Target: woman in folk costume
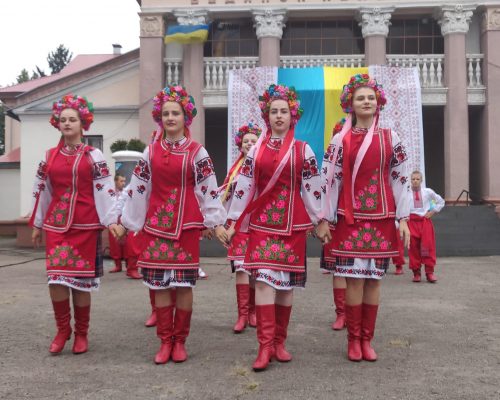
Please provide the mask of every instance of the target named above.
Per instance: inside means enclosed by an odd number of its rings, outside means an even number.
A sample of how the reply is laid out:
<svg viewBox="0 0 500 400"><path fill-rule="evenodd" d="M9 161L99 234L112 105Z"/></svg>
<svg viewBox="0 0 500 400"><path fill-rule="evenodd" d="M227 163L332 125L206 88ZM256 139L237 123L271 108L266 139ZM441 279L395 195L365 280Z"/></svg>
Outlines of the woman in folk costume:
<svg viewBox="0 0 500 400"><path fill-rule="evenodd" d="M106 226L116 235L115 189L113 178L101 151L81 143L83 130L88 130L93 120L93 107L84 97L68 94L53 105L51 123L62 135L57 147L47 150L45 159L39 164L33 191L35 201L30 222L33 227L32 239L35 246L41 242L41 230L46 231L46 263L50 296L53 306L58 332L50 346L49 351L54 354L61 353L72 332L71 325L70 292L72 293L75 323L75 339L73 347L73 354L86 353L88 346L87 334L89 326L91 297L90 292L98 289L103 271L101 248L101 232Z"/></svg>
<svg viewBox="0 0 500 400"><path fill-rule="evenodd" d="M413 282L421 282L421 265L424 263L426 278L429 283L436 283L437 279L434 274L434 270L436 262L436 251L434 227L431 218L437 213L441 211L445 204L444 199L431 189L423 186L423 177L421 171L413 171L411 175L411 183L412 195L410 213L409 228L411 233L411 237L409 253L409 265L414 275Z"/></svg>
<svg viewBox="0 0 500 400"><path fill-rule="evenodd" d="M253 327L256 327L255 302L255 281L250 278L251 273L243 267L243 263L248 243L248 233L242 232L238 232L233 239L231 244L228 249L228 258L231 262L232 272L236 272L236 287L238 310L238 319L233 328L234 333L240 333L246 328L247 324ZM235 142L240 151L240 155L231 167L227 176L221 188L221 199L226 209L229 210L234 197L239 195L235 190L243 162L249 151L257 141L262 131L260 128L250 123L239 128L235 138Z"/></svg>
<svg viewBox="0 0 500 400"><path fill-rule="evenodd" d="M302 113L296 92L293 88L272 84L259 100L263 118L267 126L267 133L261 136L254 147L250 150L241 168L236 189L238 196L234 196L228 216L229 220L235 221L228 230L228 235L231 239L235 232L249 232L249 239L243 267L252 273L256 280L256 297L257 335L259 343L259 353L252 367L257 371L265 369L273 356L280 362L290 361L292 357L284 346L292 307L293 287L304 287L306 280L306 234L318 221L321 194L319 169L312 149L306 143L294 139L294 129Z"/></svg>
<svg viewBox="0 0 500 400"><path fill-rule="evenodd" d="M155 291L155 303L157 322L157 335L161 340L161 346L154 359L157 364L167 363L170 358L175 362L183 362L188 358L184 345L189 333L193 301L193 288L198 280L200 231L206 228L214 228L217 238L227 241L224 226L226 213L218 196L218 189L212 162L204 147L190 138L189 126L196 114L194 100L182 86L167 86L154 97L153 119L160 125L155 141L146 148L133 173L127 198L120 221L126 228L135 232L142 232L143 247L137 265L142 268L144 284ZM175 308L171 297L172 287L177 292Z"/></svg>
<svg viewBox="0 0 500 400"><path fill-rule="evenodd" d="M324 252L321 253L321 269L332 274L333 297L334 301L336 318L330 327L334 330L343 330L346 324L345 321L345 296L347 283L346 282L346 278L341 276L336 276L335 272L337 263L325 261L324 256ZM345 118L343 118L337 122L333 129L332 136L339 134L345 123ZM327 163L330 155L327 151L324 158ZM333 225L331 230L334 230Z"/></svg>
<svg viewBox="0 0 500 400"><path fill-rule="evenodd" d="M397 234L394 219L400 220L399 233L404 238L405 246L409 246L409 233L407 222L409 215L409 193L406 151L397 135L390 130L378 127L379 114L386 102L383 90L377 82L366 74L356 74L344 87L341 97L341 104L348 117L340 133L333 136L324 159L322 170L325 194L322 199L322 211L324 220L318 225L317 234L324 243L324 260L336 264L335 276L346 277L347 284L345 309L348 334L348 358L352 361L368 360L375 361L378 357L370 344L374 334L380 294L380 280L385 274L391 257L398 254Z"/></svg>

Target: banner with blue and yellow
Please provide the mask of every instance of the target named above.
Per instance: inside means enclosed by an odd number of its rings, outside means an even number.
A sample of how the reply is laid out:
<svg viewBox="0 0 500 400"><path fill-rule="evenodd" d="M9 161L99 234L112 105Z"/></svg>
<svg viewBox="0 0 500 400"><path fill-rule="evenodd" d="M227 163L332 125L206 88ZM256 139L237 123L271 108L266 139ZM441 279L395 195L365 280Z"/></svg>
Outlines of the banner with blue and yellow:
<svg viewBox="0 0 500 400"><path fill-rule="evenodd" d="M165 44L172 43L187 44L198 43L202 43L206 41L208 37L209 24L201 24L199 25L178 25L168 26L164 41Z"/></svg>

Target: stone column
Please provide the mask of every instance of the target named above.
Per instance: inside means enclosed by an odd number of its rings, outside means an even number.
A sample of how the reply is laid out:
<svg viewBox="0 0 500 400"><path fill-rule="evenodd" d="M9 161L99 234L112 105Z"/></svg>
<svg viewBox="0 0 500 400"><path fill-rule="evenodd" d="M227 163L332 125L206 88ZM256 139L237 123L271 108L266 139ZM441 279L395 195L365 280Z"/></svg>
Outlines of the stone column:
<svg viewBox="0 0 500 400"><path fill-rule="evenodd" d="M164 33L164 23L162 15L140 14L140 69L139 106L139 123L140 137L145 143L149 143L151 134L157 127L151 116L152 104L152 99L156 93L164 87L164 45L163 41Z"/></svg>
<svg viewBox="0 0 500 400"><path fill-rule="evenodd" d="M444 111L444 170L445 200L454 201L464 189L469 191L469 140L468 117L467 84L466 41L466 34L469 28L469 23L472 16L474 7L467 7L460 5L454 6L443 6L438 15L438 20L444 40L445 59L444 64L444 82L447 89L447 99Z"/></svg>
<svg viewBox="0 0 500 400"><path fill-rule="evenodd" d="M204 43L196 43L183 46L182 71L182 83L186 88L190 95L194 97L197 110L197 114L190 128L192 138L201 144L205 144L205 111L203 103L204 75L204 66L203 57ZM180 25L198 25L207 23L208 15L206 10L176 10L174 14L177 20Z"/></svg>
<svg viewBox="0 0 500 400"><path fill-rule="evenodd" d="M487 8L484 13L483 18L481 40L481 50L484 55L483 70L483 83L486 87L486 101L483 114L482 127L480 141L480 162L478 179L480 179L480 194L482 198L492 201L500 205L500 180L499 176L500 166L500 130L500 114L499 110L500 96L500 8Z"/></svg>
<svg viewBox="0 0 500 400"><path fill-rule="evenodd" d="M389 30L391 14L394 10L394 8L380 8L362 8L359 13L358 17L359 21L359 25L362 29L362 34L365 41L365 65L382 65L386 64L386 40Z"/></svg>
<svg viewBox="0 0 500 400"><path fill-rule="evenodd" d="M254 26L256 29L256 34L259 41L259 66L269 66L280 67L280 43L285 25L286 15L286 11L279 9L265 9L263 10L253 10Z"/></svg>

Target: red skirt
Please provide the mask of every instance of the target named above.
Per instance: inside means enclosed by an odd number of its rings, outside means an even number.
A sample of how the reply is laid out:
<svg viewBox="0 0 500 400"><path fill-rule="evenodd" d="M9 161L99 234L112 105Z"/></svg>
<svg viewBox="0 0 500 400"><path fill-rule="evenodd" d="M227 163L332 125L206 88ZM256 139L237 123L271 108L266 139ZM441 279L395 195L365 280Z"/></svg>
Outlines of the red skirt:
<svg viewBox="0 0 500 400"><path fill-rule="evenodd" d="M151 234L147 232L143 232L140 236L139 245L143 249L140 254L137 266L142 268L157 269L199 269L199 262L200 232L198 229L184 230L178 240L165 239Z"/></svg>
<svg viewBox="0 0 500 400"><path fill-rule="evenodd" d="M94 230L85 230L69 229L66 233L59 233L46 231L46 262L47 272L50 276L55 274L68 277L91 278L96 277L96 252L98 240L98 231Z"/></svg>
<svg viewBox="0 0 500 400"><path fill-rule="evenodd" d="M243 267L248 270L263 269L268 269L289 272L304 272L306 267L306 231L294 231L291 236L277 235L250 230L247 253L246 251Z"/></svg>
<svg viewBox="0 0 500 400"><path fill-rule="evenodd" d="M387 258L399 255L397 236L394 219L392 218L377 220L355 220L354 225L347 225L343 215L339 215L338 219L331 242L324 246L324 260L330 262L335 261L335 257L338 256L349 258Z"/></svg>
<svg viewBox="0 0 500 400"><path fill-rule="evenodd" d="M230 260L239 260L243 261L244 260L248 245L249 235L248 233L239 232L235 234L232 240L231 245L228 250L228 254L227 258Z"/></svg>

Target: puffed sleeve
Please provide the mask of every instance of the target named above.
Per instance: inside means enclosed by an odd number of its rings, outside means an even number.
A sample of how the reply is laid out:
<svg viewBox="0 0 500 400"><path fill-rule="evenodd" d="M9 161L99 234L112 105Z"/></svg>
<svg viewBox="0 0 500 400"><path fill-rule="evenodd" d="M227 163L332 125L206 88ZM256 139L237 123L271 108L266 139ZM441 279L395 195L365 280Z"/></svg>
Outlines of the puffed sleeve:
<svg viewBox="0 0 500 400"><path fill-rule="evenodd" d="M304 204L313 224L316 225L320 219L321 201L321 178L318 164L314 152L306 142L304 152L304 162L302 170L302 184L301 191Z"/></svg>
<svg viewBox="0 0 500 400"><path fill-rule="evenodd" d="M134 169L128 188L124 193L123 208L121 216L121 222L126 229L136 232L141 231L144 225L148 208L151 191L151 184L152 174L150 164L150 150L148 146L144 151L142 157L137 163ZM119 204L123 203L120 200Z"/></svg>
<svg viewBox="0 0 500 400"><path fill-rule="evenodd" d="M219 225L223 225L226 220L226 211L220 199L218 186L212 161L204 147L200 147L193 161L193 171L195 179L195 186L194 191L200 207L201 212L204 218L204 225L208 228L212 228Z"/></svg>
<svg viewBox="0 0 500 400"><path fill-rule="evenodd" d="M42 228L46 213L52 200L52 190L47 173L47 164L45 160L41 160L38 166L33 186L32 195L33 193L31 210L35 215L33 221L33 226L40 229Z"/></svg>
<svg viewBox="0 0 500 400"><path fill-rule="evenodd" d="M106 227L118 221L118 214L115 206L116 196L115 187L113 177L101 151L98 149L92 149L89 153L93 163L93 191L96 210L99 217L100 223Z"/></svg>
<svg viewBox="0 0 500 400"><path fill-rule="evenodd" d="M340 135L335 135L332 142L329 145L324 155L321 171L321 188L322 192L321 203L321 209L322 217L332 223L336 223L337 219L337 213L339 196L343 182L342 170L343 156L343 148L340 139ZM340 145L335 162L333 160L335 149Z"/></svg>
<svg viewBox="0 0 500 400"><path fill-rule="evenodd" d="M410 199L411 201L409 182L409 166L407 153L405 147L399 137L395 132L391 132L391 136L393 148L393 153L390 164L390 181L396 205L396 219L408 218L410 214Z"/></svg>
<svg viewBox="0 0 500 400"><path fill-rule="evenodd" d="M254 168L254 160L255 146L250 149L241 167L236 186L233 193L233 198L227 216L228 220L237 221L252 199L250 197L253 192L254 178L253 180Z"/></svg>

